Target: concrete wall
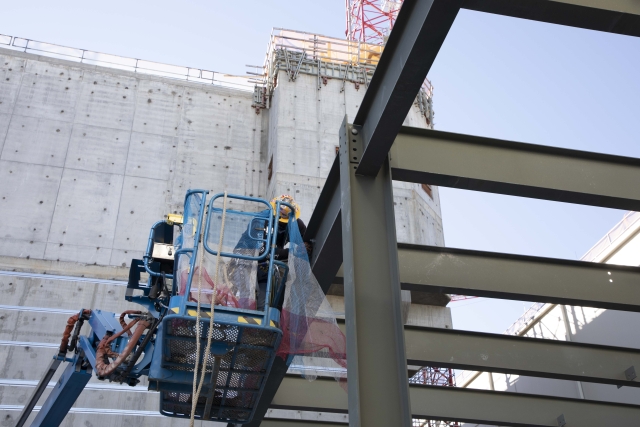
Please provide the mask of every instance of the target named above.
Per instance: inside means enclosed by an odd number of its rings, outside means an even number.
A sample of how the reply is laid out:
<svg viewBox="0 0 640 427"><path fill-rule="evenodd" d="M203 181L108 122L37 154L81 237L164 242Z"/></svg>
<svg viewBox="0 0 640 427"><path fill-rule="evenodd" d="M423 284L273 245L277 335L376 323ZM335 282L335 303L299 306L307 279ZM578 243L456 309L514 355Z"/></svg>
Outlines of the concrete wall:
<svg viewBox="0 0 640 427"><path fill-rule="evenodd" d="M169 212L181 211L185 191L191 187L261 196L264 192L260 157L263 117L250 108L253 94L225 88L166 79L68 62L0 49L0 176L4 183L0 191L0 216L11 218L0 233L0 255L117 266L129 264L132 257L141 257L150 226Z"/></svg>
<svg viewBox="0 0 640 427"><path fill-rule="evenodd" d="M339 138L339 130L346 113L350 121L354 118L365 92L362 86L358 89L351 82L344 85L341 80L330 79L317 90L317 76L301 74L294 81L290 81L285 71L280 71L270 110L268 129L267 167L273 158L273 176L268 182L267 197L285 193L293 195L302 207L302 220L308 222L335 157ZM417 184L394 182L394 192L397 238L401 242L444 246L444 241L438 188L433 187L433 199ZM418 107L414 105L403 124L410 126L426 128L427 124Z"/></svg>

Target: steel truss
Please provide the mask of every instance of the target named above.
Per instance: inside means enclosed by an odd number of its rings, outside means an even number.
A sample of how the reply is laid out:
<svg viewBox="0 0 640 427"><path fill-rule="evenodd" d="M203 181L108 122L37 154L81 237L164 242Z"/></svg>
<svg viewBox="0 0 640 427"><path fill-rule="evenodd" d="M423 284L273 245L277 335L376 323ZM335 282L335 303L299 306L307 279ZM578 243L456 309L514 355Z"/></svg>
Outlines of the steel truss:
<svg viewBox="0 0 640 427"><path fill-rule="evenodd" d="M634 426L640 414L640 406L446 387L408 385L400 376L417 347L423 348L422 366L463 369L475 364L480 347L493 339L492 345L511 349L482 369L498 372L514 371L549 378L570 377L588 381L636 385L624 371L638 356L638 350L530 340L522 337L490 337L445 330L432 333L444 335L429 342L425 335L414 336L410 327L401 336L398 291L413 286L437 291L564 303L581 302L596 307L638 311L637 292L631 287L639 269L592 268L584 263L566 263L557 260L522 258L501 254L473 253L440 248L398 248L395 238L390 178L408 181L598 206L639 210L640 192L629 182L638 182L640 160L477 138L431 131L401 130L402 124L460 8L640 37L640 3L618 0L407 0L401 9L360 108L351 125L345 118L341 132L341 146L305 236L317 240L312 266L323 288L327 289L341 265L344 272L346 325L348 344L349 402L322 402L324 382L316 384L312 406L318 410L349 411L350 426L411 426L411 418L490 424L547 426L552 425ZM552 277L557 271L556 289L538 282L508 289L483 277L484 272L497 267L510 274L526 269L542 277ZM302 389L286 381L273 402L283 407L305 407ZM469 268L444 268L430 277L423 274L427 253L435 259L464 258ZM519 171L506 171L505 160L516 159L528 166ZM562 370L575 362L579 357L581 372L568 373ZM616 287L611 297L603 291L604 280ZM469 168L465 156L475 156L479 168ZM564 280L573 272L588 280L577 285L579 280ZM409 142L405 135L419 133L419 138ZM533 351L541 357L534 360L525 356ZM616 354L616 365L606 353ZM454 367L451 360L464 361ZM608 272L617 277L611 283ZM406 340L406 351L400 346Z"/></svg>

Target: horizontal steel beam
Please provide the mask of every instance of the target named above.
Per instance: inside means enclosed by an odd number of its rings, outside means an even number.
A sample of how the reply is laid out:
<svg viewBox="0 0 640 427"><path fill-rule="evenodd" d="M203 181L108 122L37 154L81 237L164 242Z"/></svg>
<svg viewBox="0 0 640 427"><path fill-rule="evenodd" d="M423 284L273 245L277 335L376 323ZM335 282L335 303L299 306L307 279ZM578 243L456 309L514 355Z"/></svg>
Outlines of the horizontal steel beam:
<svg viewBox="0 0 640 427"><path fill-rule="evenodd" d="M580 381L632 387L640 387L640 381L628 380L625 373L630 367L640 367L640 349L617 347L544 339L466 331L405 325L404 330L407 364L413 366L428 366L479 371L485 371L545 378ZM344 322L339 320L339 326L344 331Z"/></svg>
<svg viewBox="0 0 640 427"><path fill-rule="evenodd" d="M499 140L437 131L403 127L391 151L391 163L394 180L415 182L512 195L613 208L640 211L640 187L631 184L640 181L640 160L638 159ZM324 291L328 290L342 262L342 232L341 228L339 174L336 158L308 227L305 237L316 241L311 262L314 273ZM533 296L543 294L532 288L531 297L512 295L501 297L539 301L545 301ZM560 303L573 304L565 299ZM557 298L549 302L561 302Z"/></svg>
<svg viewBox="0 0 640 427"><path fill-rule="evenodd" d="M519 18L606 32L632 36L640 36L640 3L632 0L465 0L462 7L467 9Z"/></svg>
<svg viewBox="0 0 640 427"><path fill-rule="evenodd" d="M437 185L448 187L557 201L636 211L640 210L640 186L634 184L640 181L640 159L609 155L530 144L417 128L403 127L397 137L391 151L391 165L394 180Z"/></svg>
<svg viewBox="0 0 640 427"><path fill-rule="evenodd" d="M519 375L610 384L621 386L640 387L640 382L626 380L625 371L631 367L640 368L640 350L563 341L435 328L405 326L404 330L407 356L407 363L413 365L496 372Z"/></svg>
<svg viewBox="0 0 640 427"><path fill-rule="evenodd" d="M402 289L422 291L561 304L640 312L640 268L587 262L437 247L399 244L400 277Z"/></svg>
<svg viewBox="0 0 640 427"><path fill-rule="evenodd" d="M353 123L355 125L361 126L364 150L356 173L371 176L376 175L385 160L396 135L407 115L458 13L462 0L405 0L403 4L375 71Z"/></svg>
<svg viewBox="0 0 640 427"><path fill-rule="evenodd" d="M410 390L410 398L413 417L436 420L444 420L492 425L545 427L558 425L558 417L563 416L568 426L595 427L614 425L618 427L635 427L640 416L640 406L516 393L466 389L451 387L411 385ZM347 395L334 380L326 380L318 379L312 383L300 377L286 377L272 404L272 408L296 410L307 410L325 412L346 413L348 408Z"/></svg>

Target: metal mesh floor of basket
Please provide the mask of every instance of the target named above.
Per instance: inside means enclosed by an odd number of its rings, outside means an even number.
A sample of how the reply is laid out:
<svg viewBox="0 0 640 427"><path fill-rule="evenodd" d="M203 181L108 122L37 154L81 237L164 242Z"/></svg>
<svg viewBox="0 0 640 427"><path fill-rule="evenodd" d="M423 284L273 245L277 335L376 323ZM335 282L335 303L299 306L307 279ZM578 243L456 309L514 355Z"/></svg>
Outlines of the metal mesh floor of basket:
<svg viewBox="0 0 640 427"><path fill-rule="evenodd" d="M198 400L195 418L234 423L246 423L250 421L272 364L281 336L281 331L276 328L245 324L220 322L214 321L212 353L206 362L206 374L203 388ZM196 319L191 317L175 317L167 320L163 343L164 350L163 367L175 371L193 372L195 363L196 347ZM168 416L189 418L191 411L193 394L183 391L161 391L160 411ZM208 329L208 322L201 322L201 351L205 348ZM205 366L200 360L200 367Z"/></svg>

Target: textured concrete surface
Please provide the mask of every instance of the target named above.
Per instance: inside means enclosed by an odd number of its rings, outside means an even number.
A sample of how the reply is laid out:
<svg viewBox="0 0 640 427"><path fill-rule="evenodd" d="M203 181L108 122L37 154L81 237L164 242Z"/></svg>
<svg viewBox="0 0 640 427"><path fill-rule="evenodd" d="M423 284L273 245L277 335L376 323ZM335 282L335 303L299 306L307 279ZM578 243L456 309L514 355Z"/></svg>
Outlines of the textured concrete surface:
<svg viewBox="0 0 640 427"><path fill-rule="evenodd" d="M263 115L257 115L251 107L252 94L215 86L183 82L80 64L0 49L0 174L5 184L0 191L0 214L19 218L3 227L0 256L23 257L116 266L129 265L131 257L141 257L150 225L169 212L181 211L185 190L195 188L262 196L260 151Z"/></svg>
<svg viewBox="0 0 640 427"><path fill-rule="evenodd" d="M356 89L353 84L342 85L341 80L330 80L318 90L316 76L301 74L293 81L289 81L285 71L280 71L269 114L268 132L267 165L272 164L272 176L268 180L267 197L285 193L293 195L302 207L302 219L308 222L335 157L339 137L338 132L345 115L351 120L354 118L365 92L365 88ZM399 242L421 244L444 245L439 195L437 187L433 187L433 199L417 184L394 182L394 194L397 237ZM427 123L415 104L403 124L410 126L427 128Z"/></svg>

